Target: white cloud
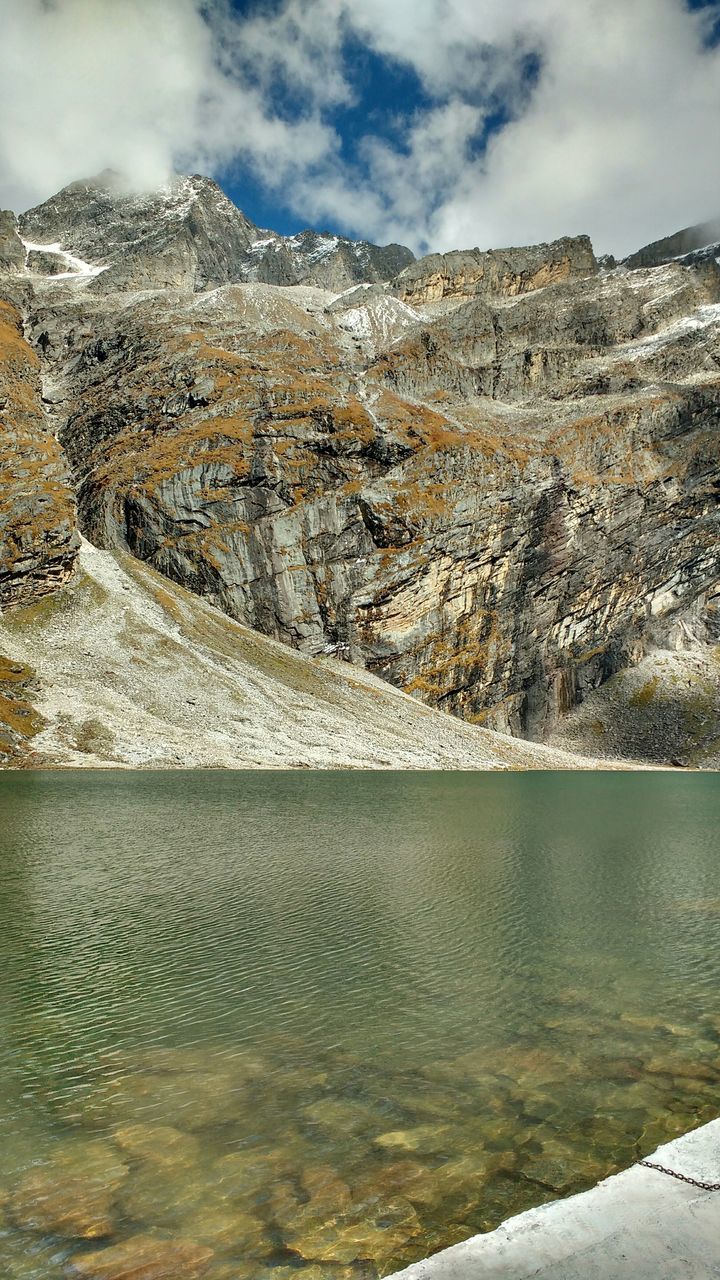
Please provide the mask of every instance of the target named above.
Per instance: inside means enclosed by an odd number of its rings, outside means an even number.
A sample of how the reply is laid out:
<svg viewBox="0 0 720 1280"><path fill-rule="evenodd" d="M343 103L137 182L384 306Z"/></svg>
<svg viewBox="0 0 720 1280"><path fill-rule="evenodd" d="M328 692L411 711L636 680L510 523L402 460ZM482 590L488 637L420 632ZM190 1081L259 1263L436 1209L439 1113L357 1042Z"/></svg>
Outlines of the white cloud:
<svg viewBox="0 0 720 1280"><path fill-rule="evenodd" d="M687 10L684 0L403 0L276 0L241 19L221 0L0 0L0 203L18 208L45 197L66 182L113 165L144 185L157 181L173 168L216 172L247 164L300 218L384 240L401 239L416 248L521 243L587 230L600 250L622 251L720 211L720 174L715 136L720 118L720 50L703 46L704 14ZM397 142L373 133L372 116L352 162L342 158L335 113L355 101L354 69L344 52L348 33L387 59L388 76L398 61L413 69L429 97L426 108L408 102ZM474 153L475 140L500 102L508 118L482 155ZM539 60L538 80L530 85L524 72L529 53Z"/></svg>
<svg viewBox="0 0 720 1280"><path fill-rule="evenodd" d="M181 1L175 7L174 22L159 21L163 7L154 0L128 0L120 5L108 0L66 0L48 5L39 0L0 0L0 172L3 201L17 206L52 192L58 185L110 165L130 169L140 182L155 182L166 173L172 151L187 142L192 150L195 128L193 93L206 76L210 52L207 32L192 3Z"/></svg>
<svg viewBox="0 0 720 1280"><path fill-rule="evenodd" d="M337 141L333 130L311 109L298 122L281 119L271 108L262 82L255 83L242 67L239 25L231 23L226 5L216 0L208 6L197 0L0 0L0 204L20 209L55 192L63 184L112 166L127 174L139 187L159 183L174 169L218 169L238 158L253 161L268 179L278 174L290 178L331 155ZM318 51L305 47L305 72ZM210 21L202 16L209 7Z"/></svg>
<svg viewBox="0 0 720 1280"><path fill-rule="evenodd" d="M600 249L622 251L720 211L720 176L714 140L720 120L720 52L702 49L697 23L678 0L573 0L561 13L548 14L543 70L528 109L495 137L485 157L458 174L458 186L432 219L430 236L444 246L460 243L518 243L588 230Z"/></svg>

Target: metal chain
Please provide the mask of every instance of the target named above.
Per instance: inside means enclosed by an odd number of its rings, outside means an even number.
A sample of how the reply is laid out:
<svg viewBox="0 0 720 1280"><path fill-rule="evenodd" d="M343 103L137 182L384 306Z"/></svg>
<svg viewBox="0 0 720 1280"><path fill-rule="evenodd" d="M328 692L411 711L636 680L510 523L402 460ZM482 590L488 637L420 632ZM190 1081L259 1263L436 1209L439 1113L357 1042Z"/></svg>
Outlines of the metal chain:
<svg viewBox="0 0 720 1280"><path fill-rule="evenodd" d="M685 1183L707 1191L720 1191L720 1182L714 1183L703 1182L648 1160L642 1159L638 1163L642 1166L658 1171Z"/></svg>

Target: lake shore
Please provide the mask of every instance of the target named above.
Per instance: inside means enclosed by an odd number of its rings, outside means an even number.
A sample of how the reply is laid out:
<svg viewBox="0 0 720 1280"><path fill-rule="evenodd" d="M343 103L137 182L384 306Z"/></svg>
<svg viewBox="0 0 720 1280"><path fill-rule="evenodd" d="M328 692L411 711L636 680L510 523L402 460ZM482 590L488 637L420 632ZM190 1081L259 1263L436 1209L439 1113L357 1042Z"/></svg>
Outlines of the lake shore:
<svg viewBox="0 0 720 1280"><path fill-rule="evenodd" d="M717 1251L720 1192L701 1189L638 1163L583 1193L534 1208L507 1220L493 1232L476 1236L394 1274L389 1280L469 1280L481 1274L486 1280L525 1280L530 1277L560 1280L631 1280L665 1280L682 1276L696 1280L713 1280L717 1275ZM720 1181L720 1118L660 1147L649 1159L680 1174L707 1184Z"/></svg>

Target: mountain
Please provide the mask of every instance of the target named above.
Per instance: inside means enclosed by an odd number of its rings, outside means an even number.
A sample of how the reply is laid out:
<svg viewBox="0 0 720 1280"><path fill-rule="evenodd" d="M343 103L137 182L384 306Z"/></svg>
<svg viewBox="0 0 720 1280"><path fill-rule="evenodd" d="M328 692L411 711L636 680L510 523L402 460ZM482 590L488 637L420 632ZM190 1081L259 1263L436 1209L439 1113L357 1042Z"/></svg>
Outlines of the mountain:
<svg viewBox="0 0 720 1280"><path fill-rule="evenodd" d="M105 175L98 187L77 183L8 227L0 296L5 298L0 469L6 514L0 526L0 603L16 610L55 595L73 575L79 531L97 548L134 557L243 625L316 658L339 656L443 712L518 736L578 747L592 757L713 759L720 580L719 536L720 271L713 255L647 267L601 267L586 236L525 248L460 251L402 263L392 280L382 281L363 249L338 242L309 269L318 240L260 234L206 179L189 178L142 198L110 193ZM297 285L212 277L235 269L243 253L252 261L289 256ZM650 672L642 685L626 684L627 716L618 680L631 670ZM347 253L365 279L347 286ZM675 697L682 670L692 707ZM15 234L25 242L22 266L13 250ZM326 284L337 269L343 288ZM633 714L652 703L654 717Z"/></svg>
<svg viewBox="0 0 720 1280"><path fill-rule="evenodd" d="M711 221L685 228L669 236L645 246L624 260L624 265L630 269L658 266L676 260L681 260L691 256L692 260L688 264L699 263L706 259L720 257L720 217Z"/></svg>
<svg viewBox="0 0 720 1280"><path fill-rule="evenodd" d="M361 281L388 280L414 258L410 250L398 245L381 247L309 230L289 238L259 229L228 199L215 182L202 176L176 177L157 191L139 194L127 191L120 176L108 170L97 177L73 183L46 202L22 215L18 221L19 236L34 247L30 254L46 254L39 271L44 274L48 254L55 254L62 264L70 253L78 260L77 271L96 274L95 287L100 291L165 288L205 289L226 283L252 280L281 285L304 283L339 291Z"/></svg>

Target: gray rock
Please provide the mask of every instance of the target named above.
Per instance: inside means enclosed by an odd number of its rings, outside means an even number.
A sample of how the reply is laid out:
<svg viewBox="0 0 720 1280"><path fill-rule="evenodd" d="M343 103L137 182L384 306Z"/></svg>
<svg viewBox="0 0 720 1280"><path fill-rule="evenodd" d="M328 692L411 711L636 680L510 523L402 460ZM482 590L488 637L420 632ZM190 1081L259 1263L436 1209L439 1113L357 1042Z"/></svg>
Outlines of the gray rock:
<svg viewBox="0 0 720 1280"><path fill-rule="evenodd" d="M9 210L0 210L0 271L8 270L21 270L25 262L26 251L18 232L17 216Z"/></svg>
<svg viewBox="0 0 720 1280"><path fill-rule="evenodd" d="M30 272L46 276L51 276L65 273L69 270L66 260L59 254L40 250L30 250L27 255L26 266Z"/></svg>
<svg viewBox="0 0 720 1280"><path fill-rule="evenodd" d="M720 217L710 221L685 228L666 237L647 245L624 259L624 265L631 269L657 266L692 253L707 248L720 254Z"/></svg>
<svg viewBox="0 0 720 1280"><path fill-rule="evenodd" d="M430 255L407 266L394 283L399 297L413 305L437 302L449 298L461 299L476 296L515 296L551 284L580 279L596 273L597 265L589 238L585 236L567 237L549 244L482 252L478 249Z"/></svg>
<svg viewBox="0 0 720 1280"><path fill-rule="evenodd" d="M105 268L91 286L97 291L163 288L201 290L229 282L255 279L276 285L311 284L340 291L362 280L388 280L413 258L411 251L395 244L384 248L310 231L289 238L260 230L229 200L215 182L199 175L172 178L156 191L141 193L130 191L119 174L107 170L96 177L71 184L48 201L20 216L21 235L38 244L62 243L63 248L91 264Z"/></svg>
<svg viewBox="0 0 720 1280"><path fill-rule="evenodd" d="M75 506L65 458L46 421L41 404L40 361L23 337L20 313L12 305L0 301L0 608L31 603L66 583L74 568L78 547Z"/></svg>
<svg viewBox="0 0 720 1280"><path fill-rule="evenodd" d="M717 326L683 318L716 314L708 281L694 270L675 265L654 273L596 275L505 299L472 298L434 320L423 319L369 358L360 345L349 351L342 327L346 309L307 314L307 336L297 330L290 290L250 286L274 317L268 333L243 328L243 292L216 295L209 309L185 317L181 302L162 313L156 300L138 303L118 343L115 316L93 303L83 327L75 310L62 440L80 481L78 496L83 529L97 544L126 548L250 625L312 654L334 647L430 703L523 734L541 737L574 702L642 654L654 618L682 610L718 576L714 453L704 446L720 405L717 364L698 381L698 360L717 350ZM67 318L60 314L53 350L68 350ZM186 389L201 376L205 402L192 405ZM370 289L365 311L396 299ZM202 317L206 349L191 334Z"/></svg>

